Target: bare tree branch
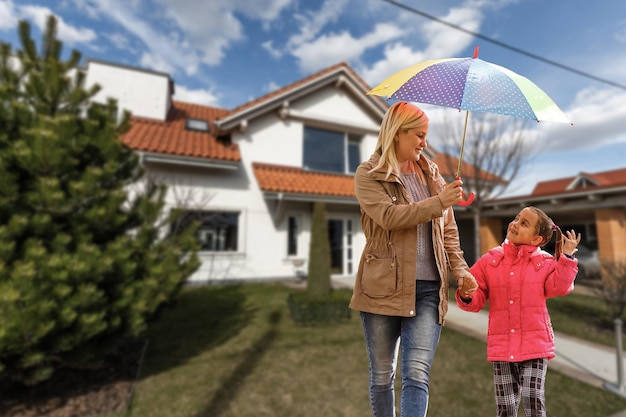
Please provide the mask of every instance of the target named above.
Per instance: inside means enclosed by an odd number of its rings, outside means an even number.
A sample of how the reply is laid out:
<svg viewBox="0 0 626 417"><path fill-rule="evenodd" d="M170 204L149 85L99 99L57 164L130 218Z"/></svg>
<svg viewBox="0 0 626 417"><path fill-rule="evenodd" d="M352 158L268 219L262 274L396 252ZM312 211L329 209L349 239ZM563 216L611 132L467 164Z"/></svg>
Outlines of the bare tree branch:
<svg viewBox="0 0 626 417"><path fill-rule="evenodd" d="M450 172L458 173L462 144L463 149L460 173L464 183L464 189L475 192L476 199L468 208L473 212L475 225L475 243L476 251L480 251L480 214L486 200L496 198L506 191L508 185L516 179L522 167L537 155L532 145L536 138L536 131L530 128L530 124L537 122L506 116L470 112L468 119L464 142L463 137L464 124L452 122L449 113L443 113L443 122L437 130L437 139L438 151L444 153L445 168ZM480 254L475 254L477 259Z"/></svg>

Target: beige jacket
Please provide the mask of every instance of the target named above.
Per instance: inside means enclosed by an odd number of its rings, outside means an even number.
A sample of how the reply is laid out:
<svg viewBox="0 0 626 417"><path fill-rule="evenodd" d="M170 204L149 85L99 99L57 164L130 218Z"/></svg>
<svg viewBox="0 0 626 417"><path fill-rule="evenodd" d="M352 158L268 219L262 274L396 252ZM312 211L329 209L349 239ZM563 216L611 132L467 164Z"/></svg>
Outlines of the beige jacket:
<svg viewBox="0 0 626 417"><path fill-rule="evenodd" d="M431 221L434 253L441 280L439 312L439 321L442 325L448 309L448 282L450 271L456 280L471 275L460 246L457 226L452 208L444 209L437 195L445 184L436 164L422 157L415 163L425 174L432 197L416 203L412 202L407 191L398 177L392 174L387 179L385 168L369 173L381 156L376 152L370 159L359 166L355 175L355 190L361 211L361 224L366 238L366 242L360 261L350 306L354 310L386 315L410 317L415 314L415 303L417 224Z"/></svg>

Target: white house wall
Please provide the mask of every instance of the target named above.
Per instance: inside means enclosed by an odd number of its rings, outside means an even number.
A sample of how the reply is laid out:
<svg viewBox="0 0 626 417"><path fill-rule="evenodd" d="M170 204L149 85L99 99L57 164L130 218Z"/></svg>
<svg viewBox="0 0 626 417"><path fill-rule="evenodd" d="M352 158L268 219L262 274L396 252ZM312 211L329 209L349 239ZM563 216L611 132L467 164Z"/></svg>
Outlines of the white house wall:
<svg viewBox="0 0 626 417"><path fill-rule="evenodd" d="M291 107L299 111L331 120L344 120L360 127L374 131L378 131L379 126L379 122L376 121L359 106L353 94L342 88L337 88L333 86L329 86L310 95L301 98L291 104Z"/></svg>
<svg viewBox="0 0 626 417"><path fill-rule="evenodd" d="M118 102L118 110L130 110L132 115L142 117L160 120L165 120L170 104L170 81L168 75L145 71L93 61L88 61L86 84L88 88L95 84L99 84L101 88L100 92L95 96L94 101L104 103L110 98L115 98Z"/></svg>

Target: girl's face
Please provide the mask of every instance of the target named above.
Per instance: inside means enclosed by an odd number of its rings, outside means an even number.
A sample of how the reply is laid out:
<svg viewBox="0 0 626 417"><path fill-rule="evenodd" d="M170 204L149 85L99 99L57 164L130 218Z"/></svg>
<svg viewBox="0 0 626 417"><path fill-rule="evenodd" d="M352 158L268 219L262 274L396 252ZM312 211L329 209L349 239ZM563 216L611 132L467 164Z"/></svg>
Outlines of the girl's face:
<svg viewBox="0 0 626 417"><path fill-rule="evenodd" d="M524 208L519 213L509 224L506 237L508 241L516 245L528 245L539 246L543 240L543 238L537 234L539 217L534 211L528 208Z"/></svg>
<svg viewBox="0 0 626 417"><path fill-rule="evenodd" d="M417 161L420 157L423 150L427 147L426 138L428 127L427 123L422 127L406 130L399 130L394 137L394 144L397 158L399 163L404 163L408 161Z"/></svg>

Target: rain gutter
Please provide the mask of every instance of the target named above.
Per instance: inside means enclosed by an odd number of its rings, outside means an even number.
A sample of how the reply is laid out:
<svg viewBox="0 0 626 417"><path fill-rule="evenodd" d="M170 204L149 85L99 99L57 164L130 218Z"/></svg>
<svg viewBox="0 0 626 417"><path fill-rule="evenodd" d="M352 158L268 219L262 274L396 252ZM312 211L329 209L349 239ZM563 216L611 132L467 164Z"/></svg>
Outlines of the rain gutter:
<svg viewBox="0 0 626 417"><path fill-rule="evenodd" d="M140 152L141 161L146 162L159 163L176 165L189 166L230 170L236 170L240 168L240 161L229 161L196 157L179 156L175 156L156 153Z"/></svg>
<svg viewBox="0 0 626 417"><path fill-rule="evenodd" d="M332 204L345 204L358 206L358 202L355 197L344 197L324 195L314 194L282 193L284 192L264 192L263 195L268 200L288 201L299 202L322 202Z"/></svg>

